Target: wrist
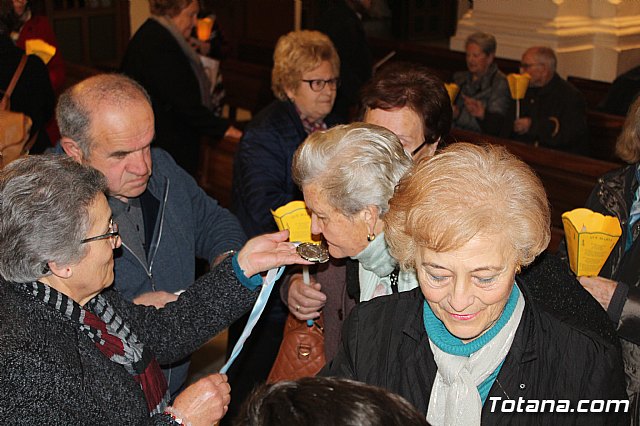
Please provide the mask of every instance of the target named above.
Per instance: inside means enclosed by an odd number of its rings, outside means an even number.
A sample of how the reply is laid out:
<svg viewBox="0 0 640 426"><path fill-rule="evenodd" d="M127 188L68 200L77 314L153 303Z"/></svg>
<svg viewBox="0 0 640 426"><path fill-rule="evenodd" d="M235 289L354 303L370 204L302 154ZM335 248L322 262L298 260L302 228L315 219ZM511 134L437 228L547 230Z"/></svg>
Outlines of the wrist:
<svg viewBox="0 0 640 426"><path fill-rule="evenodd" d="M247 276L247 275L240 265L239 260L240 253L238 253L233 256L232 261L232 265L237 278L243 286L251 290L255 290L259 286L262 284L263 280L260 274L256 274L251 276Z"/></svg>
<svg viewBox="0 0 640 426"><path fill-rule="evenodd" d="M171 418L172 421L176 424L180 425L191 426L191 423L187 421L180 411L176 409L172 406L167 406L164 411L164 414Z"/></svg>

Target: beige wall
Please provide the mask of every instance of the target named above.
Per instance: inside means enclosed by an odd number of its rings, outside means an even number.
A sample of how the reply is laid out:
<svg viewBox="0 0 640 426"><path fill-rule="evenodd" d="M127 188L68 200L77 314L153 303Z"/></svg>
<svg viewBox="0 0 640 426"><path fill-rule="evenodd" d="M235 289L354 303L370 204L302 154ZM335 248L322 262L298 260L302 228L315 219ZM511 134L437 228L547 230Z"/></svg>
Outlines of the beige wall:
<svg viewBox="0 0 640 426"><path fill-rule="evenodd" d="M149 5L147 0L130 0L130 15L131 35L133 36L137 30L144 22L150 15L149 10Z"/></svg>

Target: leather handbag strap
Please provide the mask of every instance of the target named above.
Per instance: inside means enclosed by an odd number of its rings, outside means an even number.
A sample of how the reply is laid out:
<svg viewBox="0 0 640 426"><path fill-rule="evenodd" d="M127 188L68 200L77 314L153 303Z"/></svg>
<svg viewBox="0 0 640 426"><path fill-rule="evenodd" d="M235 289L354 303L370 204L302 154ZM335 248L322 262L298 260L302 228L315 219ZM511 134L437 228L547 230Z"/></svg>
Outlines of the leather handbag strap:
<svg viewBox="0 0 640 426"><path fill-rule="evenodd" d="M16 85L22 73L27 61L27 55L22 55L21 59L15 72L8 86L0 103L0 109L8 110L9 100Z"/></svg>

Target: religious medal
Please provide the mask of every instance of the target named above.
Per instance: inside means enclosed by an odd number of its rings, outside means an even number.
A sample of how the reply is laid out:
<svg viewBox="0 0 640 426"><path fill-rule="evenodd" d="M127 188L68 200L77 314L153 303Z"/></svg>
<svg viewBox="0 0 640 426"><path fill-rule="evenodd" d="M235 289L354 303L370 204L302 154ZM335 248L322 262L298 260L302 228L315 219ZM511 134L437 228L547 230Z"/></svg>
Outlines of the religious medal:
<svg viewBox="0 0 640 426"><path fill-rule="evenodd" d="M327 247L323 244L302 243L297 246L296 250L299 255L304 259L308 261L322 263L326 263L329 259L329 255Z"/></svg>

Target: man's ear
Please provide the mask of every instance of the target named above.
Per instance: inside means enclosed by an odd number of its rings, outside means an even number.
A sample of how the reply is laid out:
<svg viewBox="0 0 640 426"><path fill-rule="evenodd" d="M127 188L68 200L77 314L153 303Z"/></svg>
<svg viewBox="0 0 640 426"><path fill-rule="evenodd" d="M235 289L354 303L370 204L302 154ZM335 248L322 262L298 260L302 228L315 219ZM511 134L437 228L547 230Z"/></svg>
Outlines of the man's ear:
<svg viewBox="0 0 640 426"><path fill-rule="evenodd" d="M48 262L48 266L53 275L54 275L60 278L70 278L73 274L72 269L70 266L66 266L60 265L55 262Z"/></svg>
<svg viewBox="0 0 640 426"><path fill-rule="evenodd" d="M83 163L84 155L78 144L73 140L67 137L62 137L60 141L61 146L67 155L72 158L79 163Z"/></svg>

